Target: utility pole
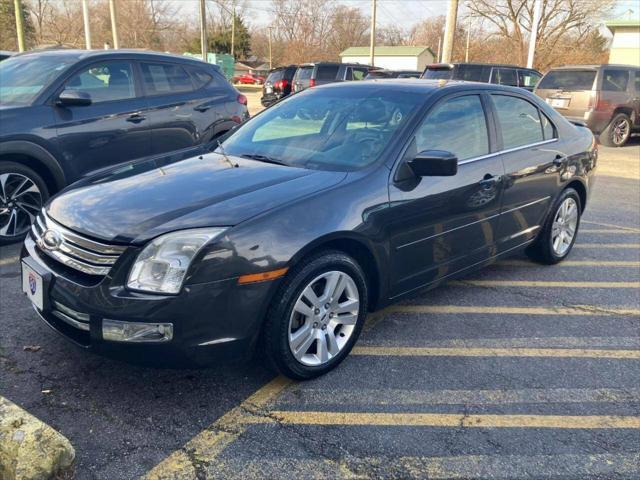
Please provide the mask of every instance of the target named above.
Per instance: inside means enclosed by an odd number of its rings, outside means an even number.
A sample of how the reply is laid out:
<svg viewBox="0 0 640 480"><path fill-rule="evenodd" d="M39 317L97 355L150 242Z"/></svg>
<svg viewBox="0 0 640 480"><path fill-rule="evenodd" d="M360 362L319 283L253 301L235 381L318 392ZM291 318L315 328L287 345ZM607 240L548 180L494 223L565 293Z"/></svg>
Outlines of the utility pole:
<svg viewBox="0 0 640 480"><path fill-rule="evenodd" d="M22 14L22 7L21 0L14 0L15 19L16 23L16 29L18 45L19 52L24 52L25 50L24 26Z"/></svg>
<svg viewBox="0 0 640 480"><path fill-rule="evenodd" d="M232 13L232 21L231 42L231 56L235 58L234 51L235 53L235 26L236 20L235 22L236 16L235 9L235 5L234 5Z"/></svg>
<svg viewBox="0 0 640 480"><path fill-rule="evenodd" d="M529 46L527 65L528 68L532 68L534 60L535 53L535 49L537 38L537 32L540 21L542 8L542 0L536 0L534 8L534 15L532 23Z"/></svg>
<svg viewBox="0 0 640 480"><path fill-rule="evenodd" d="M375 67L375 52L376 30L376 0L372 0L371 11L371 29L370 27L371 32L370 41L370 65Z"/></svg>
<svg viewBox="0 0 640 480"><path fill-rule="evenodd" d="M113 43L113 49L119 49L119 43L117 27L117 19L116 0L109 0L110 16L111 20L111 24Z"/></svg>
<svg viewBox="0 0 640 480"><path fill-rule="evenodd" d="M90 28L89 11L88 4L87 0L82 0L82 9L84 29L85 39L85 45L87 50L91 50L91 37Z"/></svg>
<svg viewBox="0 0 640 480"><path fill-rule="evenodd" d="M207 48L207 43L206 20L206 11L205 0L200 0L200 27L201 33L200 37L201 45L202 59L206 62L208 61Z"/></svg>
<svg viewBox="0 0 640 480"><path fill-rule="evenodd" d="M439 63L440 63L441 53L441 47L442 39L439 35L438 40L437 55L436 62Z"/></svg>
<svg viewBox="0 0 640 480"><path fill-rule="evenodd" d="M458 0L449 0L448 10L446 20L444 42L442 54L442 63L450 63L452 55L455 33L457 18Z"/></svg>
<svg viewBox="0 0 640 480"><path fill-rule="evenodd" d="M470 43L471 23L471 15L468 15L467 34L466 42L465 57L465 63L469 63L469 51Z"/></svg>
<svg viewBox="0 0 640 480"><path fill-rule="evenodd" d="M274 27L268 27L269 37L268 36L269 43L268 41L269 61L269 67L270 71L273 67L272 60L272 28Z"/></svg>

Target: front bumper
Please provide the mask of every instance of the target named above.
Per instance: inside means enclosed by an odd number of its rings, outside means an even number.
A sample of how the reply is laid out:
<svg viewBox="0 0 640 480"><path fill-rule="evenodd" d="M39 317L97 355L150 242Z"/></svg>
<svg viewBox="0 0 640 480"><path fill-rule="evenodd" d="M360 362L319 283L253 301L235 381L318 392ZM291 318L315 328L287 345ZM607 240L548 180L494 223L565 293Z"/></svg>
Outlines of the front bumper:
<svg viewBox="0 0 640 480"><path fill-rule="evenodd" d="M104 277L98 277L95 283L73 276L60 264L40 252L30 235L26 237L20 258L47 278L43 310L33 307L48 326L78 346L98 354L146 365L174 367L183 366L200 366L246 360L251 357L273 289L277 288L277 281L240 285L235 278L199 284L185 285L179 295L155 295L129 291L123 287L126 272L116 264L111 273ZM169 341L157 343L133 343L108 341L103 338L103 323L105 319L129 322L154 323L169 323L173 325L173 338ZM127 263L128 258L137 253L123 254L122 263ZM79 324L64 318L65 314L73 320L81 320Z"/></svg>

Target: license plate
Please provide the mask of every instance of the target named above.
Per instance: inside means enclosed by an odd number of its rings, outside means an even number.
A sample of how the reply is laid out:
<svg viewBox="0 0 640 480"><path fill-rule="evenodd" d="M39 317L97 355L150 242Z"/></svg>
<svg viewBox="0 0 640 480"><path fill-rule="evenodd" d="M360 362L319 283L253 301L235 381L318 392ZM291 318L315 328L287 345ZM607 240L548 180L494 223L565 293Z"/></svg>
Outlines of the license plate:
<svg viewBox="0 0 640 480"><path fill-rule="evenodd" d="M44 284L42 276L22 261L22 289L29 299L39 310L43 310L44 302Z"/></svg>
<svg viewBox="0 0 640 480"><path fill-rule="evenodd" d="M546 100L548 104L555 108L568 108L569 104L569 99L563 98L550 98Z"/></svg>
<svg viewBox="0 0 640 480"><path fill-rule="evenodd" d="M265 89L265 93L269 94L272 93L273 89L272 91L272 87L266 87Z"/></svg>

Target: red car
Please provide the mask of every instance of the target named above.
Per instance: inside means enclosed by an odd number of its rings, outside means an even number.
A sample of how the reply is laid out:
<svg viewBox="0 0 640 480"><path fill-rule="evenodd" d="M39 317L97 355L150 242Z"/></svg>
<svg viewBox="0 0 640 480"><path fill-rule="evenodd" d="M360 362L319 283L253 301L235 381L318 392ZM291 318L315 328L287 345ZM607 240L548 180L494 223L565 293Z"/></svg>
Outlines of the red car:
<svg viewBox="0 0 640 480"><path fill-rule="evenodd" d="M238 77L233 77L233 82L243 84L256 84L260 85L264 83L265 79L264 77L250 73L246 73Z"/></svg>

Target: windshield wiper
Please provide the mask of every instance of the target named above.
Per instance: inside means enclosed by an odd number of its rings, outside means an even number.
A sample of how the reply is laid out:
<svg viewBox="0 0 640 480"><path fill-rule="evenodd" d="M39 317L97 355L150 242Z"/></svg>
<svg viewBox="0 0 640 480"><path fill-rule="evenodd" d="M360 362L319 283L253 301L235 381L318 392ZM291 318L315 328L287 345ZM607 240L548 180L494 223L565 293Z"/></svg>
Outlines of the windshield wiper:
<svg viewBox="0 0 640 480"><path fill-rule="evenodd" d="M256 154L239 154L240 157L254 160L266 163L270 163L285 166L289 166L288 164L280 160L269 157L264 155Z"/></svg>

